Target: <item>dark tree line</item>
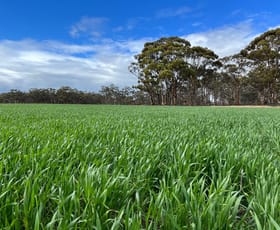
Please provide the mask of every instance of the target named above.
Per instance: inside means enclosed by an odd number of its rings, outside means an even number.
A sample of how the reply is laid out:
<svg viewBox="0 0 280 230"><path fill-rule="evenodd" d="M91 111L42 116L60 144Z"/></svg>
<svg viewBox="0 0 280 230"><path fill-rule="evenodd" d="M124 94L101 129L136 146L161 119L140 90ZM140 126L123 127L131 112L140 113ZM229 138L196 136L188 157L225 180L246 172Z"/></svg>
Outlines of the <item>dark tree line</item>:
<svg viewBox="0 0 280 230"><path fill-rule="evenodd" d="M61 104L148 104L149 102L147 94L145 93L130 87L126 87L121 89L113 84L109 86L103 86L98 93L92 92L86 92L77 90L67 86L62 87L58 89L54 89L50 88L46 89L39 89L35 88L31 89L27 92L23 92L18 90L13 89L6 93L0 94L0 103L38 103Z"/></svg>
<svg viewBox="0 0 280 230"><path fill-rule="evenodd" d="M187 40L177 37L162 38L156 41L146 43L141 53L135 56L135 61L129 67L130 72L138 77L138 85L136 86L139 90L148 94L150 99L150 104L174 105L178 104L191 105L205 105L214 104L219 105L238 104L279 104L280 98L280 29L275 29L266 32L252 41L245 49L234 55L222 58L220 58L212 51L207 48L196 46L192 47Z"/></svg>

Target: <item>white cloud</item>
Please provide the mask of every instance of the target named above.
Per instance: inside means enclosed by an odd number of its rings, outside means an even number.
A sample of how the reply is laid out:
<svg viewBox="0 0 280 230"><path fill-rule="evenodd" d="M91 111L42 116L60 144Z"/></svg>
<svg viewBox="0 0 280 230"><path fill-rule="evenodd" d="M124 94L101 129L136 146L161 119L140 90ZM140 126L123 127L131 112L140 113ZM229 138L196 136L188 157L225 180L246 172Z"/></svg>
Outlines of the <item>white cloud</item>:
<svg viewBox="0 0 280 230"><path fill-rule="evenodd" d="M183 37L190 41L193 46L199 46L206 47L212 50L217 53L221 57L238 53L241 49L245 48L256 35L253 29L250 21L245 21L245 22L235 25L222 27L199 33L192 33Z"/></svg>
<svg viewBox="0 0 280 230"><path fill-rule="evenodd" d="M113 83L120 87L129 86L137 84L137 80L135 76L128 72L128 66L133 60L133 56L141 51L145 42L157 40L158 36L154 38L144 38L136 40L130 40L116 41L109 39L101 39L101 44L89 43L85 45L69 44L56 41L46 41L24 40L18 41L0 40L0 92L7 91L11 89L18 89L26 91L31 88L58 88L62 86L68 86L82 90L93 91L97 92L101 86ZM196 45L210 48L220 56L225 56L239 52L243 48L257 35L249 21L240 24L214 29L204 32L189 34L183 37L190 41L192 45Z"/></svg>
<svg viewBox="0 0 280 230"><path fill-rule="evenodd" d="M99 17L94 18L90 17L82 17L81 20L72 26L70 31L70 35L75 38L75 37L79 37L82 34L88 34L94 37L99 37L103 34L105 25L108 20L107 18Z"/></svg>
<svg viewBox="0 0 280 230"><path fill-rule="evenodd" d="M280 27L280 23L279 25L271 27L269 27L269 30L279 29Z"/></svg>
<svg viewBox="0 0 280 230"><path fill-rule="evenodd" d="M44 41L40 42L32 40L14 41L2 41L0 43L0 91L7 91L14 88L26 91L31 88L58 88L65 85L83 90L94 91L98 91L102 85L115 84L121 87L133 85L137 83L137 79L128 71L128 67L133 59L133 55L141 51L145 40L116 42L109 40L105 40L102 44L84 45L68 44L52 41Z"/></svg>
<svg viewBox="0 0 280 230"><path fill-rule="evenodd" d="M91 45L82 45L70 44L66 44L61 42L55 41L45 41L44 44L47 50L50 51L67 54L78 54L91 53L95 52L96 48L95 46ZM39 48L41 48L40 46Z"/></svg>

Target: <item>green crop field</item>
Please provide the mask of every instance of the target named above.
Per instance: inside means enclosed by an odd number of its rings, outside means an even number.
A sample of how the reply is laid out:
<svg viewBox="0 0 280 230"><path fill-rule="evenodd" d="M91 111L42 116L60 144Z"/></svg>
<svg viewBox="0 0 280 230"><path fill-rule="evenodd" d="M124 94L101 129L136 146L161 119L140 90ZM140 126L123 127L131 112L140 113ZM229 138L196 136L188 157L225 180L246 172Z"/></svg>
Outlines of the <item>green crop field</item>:
<svg viewBox="0 0 280 230"><path fill-rule="evenodd" d="M119 106L47 105L0 105L0 229L163 229L280 229L280 108L238 108Z"/></svg>

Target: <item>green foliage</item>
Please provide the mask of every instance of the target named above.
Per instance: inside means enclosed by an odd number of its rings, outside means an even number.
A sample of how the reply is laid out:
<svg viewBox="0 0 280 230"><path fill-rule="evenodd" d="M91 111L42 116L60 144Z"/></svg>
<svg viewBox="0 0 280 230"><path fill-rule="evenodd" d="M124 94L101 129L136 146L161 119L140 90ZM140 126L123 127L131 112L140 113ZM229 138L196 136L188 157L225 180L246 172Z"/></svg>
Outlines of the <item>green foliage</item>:
<svg viewBox="0 0 280 230"><path fill-rule="evenodd" d="M28 91L30 92L21 92L21 91L12 89L7 93L0 93L0 103L28 103L61 104L149 104L148 98L145 93L134 89L130 87L119 88L113 84L106 86L101 86L99 93L80 91L67 86L64 86L58 89L54 89L50 88L46 89L41 89L33 88Z"/></svg>
<svg viewBox="0 0 280 230"><path fill-rule="evenodd" d="M151 99L152 104L171 104L176 105L178 102L178 96L183 90L187 90L189 95L189 104L196 105L196 91L199 86L200 77L210 75L206 70L213 66L214 60L219 57L212 51L206 48L198 47L191 47L191 45L188 41L178 37L169 37L167 38L162 38L156 41L146 43L141 53L135 56L136 62L133 62L128 69L138 77L139 88L149 94Z"/></svg>
<svg viewBox="0 0 280 230"><path fill-rule="evenodd" d="M129 66L129 70L138 77L138 88L142 91L148 93L152 104L176 104L199 105L218 104L222 105L227 104L279 104L280 100L280 27L266 32L256 38L244 49L240 53L219 59L215 53L207 48L197 46L193 46L187 41L181 38L176 37L162 38L156 41L146 43L141 53L135 56L135 61Z"/></svg>
<svg viewBox="0 0 280 230"><path fill-rule="evenodd" d="M279 102L280 92L280 32L280 28L277 29L269 30L256 38L240 53L252 61L251 66L251 71L249 77L251 85L257 89L260 96L260 103L265 104L263 103L275 104Z"/></svg>
<svg viewBox="0 0 280 230"><path fill-rule="evenodd" d="M249 109L201 107L148 107L60 105L1 105L0 110L0 229L7 229L279 229L280 221L280 170L279 166L280 160L280 121L278 109Z"/></svg>

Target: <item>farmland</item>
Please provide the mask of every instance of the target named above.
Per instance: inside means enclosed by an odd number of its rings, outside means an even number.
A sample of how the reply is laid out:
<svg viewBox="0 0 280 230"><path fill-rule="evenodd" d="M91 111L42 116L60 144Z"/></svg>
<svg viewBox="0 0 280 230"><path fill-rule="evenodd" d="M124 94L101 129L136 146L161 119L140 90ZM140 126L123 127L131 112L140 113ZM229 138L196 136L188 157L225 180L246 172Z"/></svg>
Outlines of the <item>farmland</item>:
<svg viewBox="0 0 280 230"><path fill-rule="evenodd" d="M276 108L238 108L126 106L39 105L0 105L0 229L280 229L280 110Z"/></svg>

